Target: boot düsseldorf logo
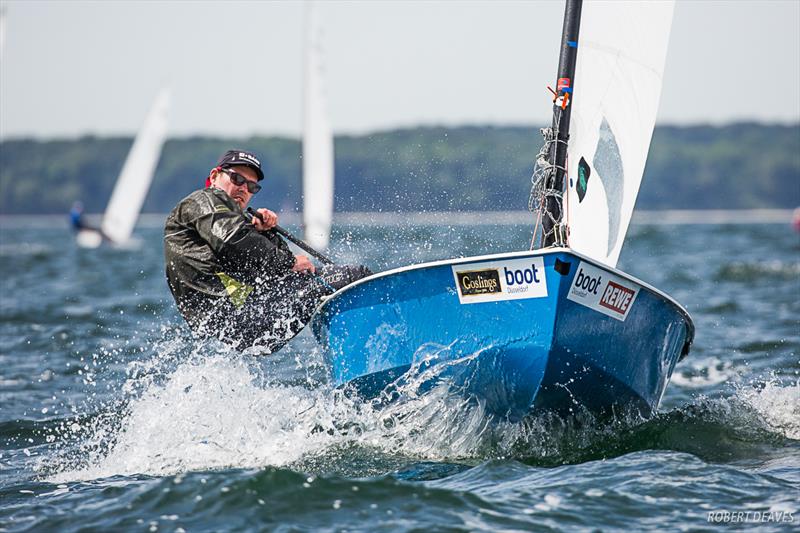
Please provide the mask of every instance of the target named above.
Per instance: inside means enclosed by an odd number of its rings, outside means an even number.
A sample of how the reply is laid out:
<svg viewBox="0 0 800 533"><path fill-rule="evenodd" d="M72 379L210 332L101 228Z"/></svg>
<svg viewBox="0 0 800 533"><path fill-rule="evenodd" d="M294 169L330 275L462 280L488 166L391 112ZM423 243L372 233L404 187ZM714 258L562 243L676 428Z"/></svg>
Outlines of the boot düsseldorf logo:
<svg viewBox="0 0 800 533"><path fill-rule="evenodd" d="M452 269L456 284L460 303L465 304L528 298L538 298L547 296L547 290L544 263L542 257L532 257L519 259L454 265Z"/></svg>

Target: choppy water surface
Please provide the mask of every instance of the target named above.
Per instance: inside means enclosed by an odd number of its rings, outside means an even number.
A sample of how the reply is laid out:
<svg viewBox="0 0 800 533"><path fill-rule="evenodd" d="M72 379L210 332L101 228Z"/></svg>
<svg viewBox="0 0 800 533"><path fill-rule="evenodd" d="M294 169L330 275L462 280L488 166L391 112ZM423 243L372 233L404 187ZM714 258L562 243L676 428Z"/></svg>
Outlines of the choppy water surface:
<svg viewBox="0 0 800 533"><path fill-rule="evenodd" d="M769 530L789 530L800 525L800 238L786 225L633 226L619 267L676 297L693 315L698 333L692 354L678 365L658 416L650 420L622 419L600 423L581 417L567 422L535 417L518 424L488 421L484 414L440 388L382 409L347 398L328 386L323 362L310 334L305 333L277 355L260 360L193 340L176 313L164 281L160 227L139 229L140 245L126 249L77 250L67 229L39 227L5 219L1 232L0 367L0 531L97 529L102 530L347 529L351 530L496 529L697 529L733 522ZM530 236L527 226L367 225L338 227L332 253L339 261L362 262L377 270L425 260L524 249Z"/></svg>

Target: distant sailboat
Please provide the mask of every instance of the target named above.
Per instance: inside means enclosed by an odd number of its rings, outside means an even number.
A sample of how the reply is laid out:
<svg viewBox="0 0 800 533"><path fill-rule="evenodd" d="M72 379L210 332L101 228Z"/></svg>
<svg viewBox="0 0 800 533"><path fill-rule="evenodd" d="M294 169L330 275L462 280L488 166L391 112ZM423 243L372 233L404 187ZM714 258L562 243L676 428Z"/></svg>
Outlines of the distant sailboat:
<svg viewBox="0 0 800 533"><path fill-rule="evenodd" d="M303 156L303 216L304 238L314 248L323 249L328 246L333 212L334 166L334 156L333 137L328 117L323 81L324 75L321 41L321 28L315 7L312 2L307 5L305 53Z"/></svg>
<svg viewBox="0 0 800 533"><path fill-rule="evenodd" d="M76 236L77 243L82 247L93 248L100 246L105 239L116 245L123 245L129 241L151 183L166 136L170 93L168 89L162 89L156 98L132 146L113 191L102 220L100 230L90 229L81 229Z"/></svg>

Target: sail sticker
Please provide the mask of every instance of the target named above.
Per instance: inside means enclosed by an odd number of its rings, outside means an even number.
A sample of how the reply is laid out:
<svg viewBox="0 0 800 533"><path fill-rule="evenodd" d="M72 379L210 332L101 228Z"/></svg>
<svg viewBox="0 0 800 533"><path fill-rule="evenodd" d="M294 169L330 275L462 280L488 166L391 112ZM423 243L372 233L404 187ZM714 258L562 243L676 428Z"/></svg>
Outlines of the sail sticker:
<svg viewBox="0 0 800 533"><path fill-rule="evenodd" d="M640 289L639 286L583 261L579 265L568 294L567 299L611 317L620 321L625 321L632 307Z"/></svg>
<svg viewBox="0 0 800 533"><path fill-rule="evenodd" d="M579 203L582 202L586 194L588 180L591 174L591 170L585 159L581 157L578 167L578 176L576 190L579 199Z"/></svg>
<svg viewBox="0 0 800 533"><path fill-rule="evenodd" d="M502 261L483 262L455 265L451 266L460 303L465 304L532 298L547 297L547 289L544 262L540 256Z"/></svg>
<svg viewBox="0 0 800 533"><path fill-rule="evenodd" d="M569 78L558 78L557 85L557 91L561 92L560 91L565 88L569 88L571 84L571 79Z"/></svg>

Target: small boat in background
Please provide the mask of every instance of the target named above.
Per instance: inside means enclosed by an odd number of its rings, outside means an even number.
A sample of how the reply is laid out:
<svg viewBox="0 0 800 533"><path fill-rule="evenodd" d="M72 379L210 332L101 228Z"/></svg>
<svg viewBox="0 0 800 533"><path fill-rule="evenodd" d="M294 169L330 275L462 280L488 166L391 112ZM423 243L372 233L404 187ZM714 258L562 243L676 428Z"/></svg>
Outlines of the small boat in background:
<svg viewBox="0 0 800 533"><path fill-rule="evenodd" d="M597 415L631 411L650 416L658 407L677 361L688 354L695 331L689 314L668 295L615 268L634 207L655 122L674 3L566 1L557 84L554 93L552 126L542 130L545 142L538 156L529 206L537 218L531 250L447 260L404 267L365 278L337 292L318 308L311 325L329 363L333 385L349 387L368 399L415 383L418 391L440 383L473 401L491 415L513 421L543 410L567 415L585 409Z"/></svg>
<svg viewBox="0 0 800 533"><path fill-rule="evenodd" d="M165 88L160 91L150 109L143 125L136 137L118 178L105 211L99 228L79 227L76 236L76 241L79 246L86 248L95 248L106 242L118 246L125 246L129 241L153 178L167 133L170 90Z"/></svg>

